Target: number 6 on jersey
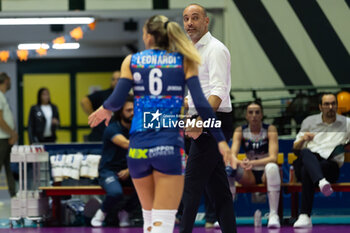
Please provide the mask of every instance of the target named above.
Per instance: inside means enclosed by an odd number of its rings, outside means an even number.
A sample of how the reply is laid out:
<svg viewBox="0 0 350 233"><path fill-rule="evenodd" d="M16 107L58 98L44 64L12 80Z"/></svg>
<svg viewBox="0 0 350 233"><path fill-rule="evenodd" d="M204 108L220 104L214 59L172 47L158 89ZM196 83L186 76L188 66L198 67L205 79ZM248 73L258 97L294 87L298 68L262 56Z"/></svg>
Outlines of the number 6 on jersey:
<svg viewBox="0 0 350 233"><path fill-rule="evenodd" d="M152 95L159 95L162 91L162 81L161 79L162 75L162 71L158 68L154 68L150 71L149 76L149 90Z"/></svg>

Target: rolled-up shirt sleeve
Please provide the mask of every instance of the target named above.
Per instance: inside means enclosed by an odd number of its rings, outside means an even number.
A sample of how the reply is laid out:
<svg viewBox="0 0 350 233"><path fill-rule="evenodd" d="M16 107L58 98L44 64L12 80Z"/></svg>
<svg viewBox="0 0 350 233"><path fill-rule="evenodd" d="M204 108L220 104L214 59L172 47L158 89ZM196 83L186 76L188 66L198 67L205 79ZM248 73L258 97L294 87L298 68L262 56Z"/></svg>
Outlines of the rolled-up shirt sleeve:
<svg viewBox="0 0 350 233"><path fill-rule="evenodd" d="M302 138L306 132L310 132L310 123L313 123L311 122L310 121L310 117L308 117L302 121L301 127L297 135L296 134L296 138L294 142L296 142L302 139Z"/></svg>
<svg viewBox="0 0 350 233"><path fill-rule="evenodd" d="M230 56L229 52L219 45L218 48L211 51L209 55L211 62L208 63L209 77L210 95L214 95L218 96L222 100L228 96L231 87L230 68L231 64L230 63Z"/></svg>
<svg viewBox="0 0 350 233"><path fill-rule="evenodd" d="M296 136L296 138L294 142L294 143L298 141L304 136L305 132L305 131L300 130Z"/></svg>

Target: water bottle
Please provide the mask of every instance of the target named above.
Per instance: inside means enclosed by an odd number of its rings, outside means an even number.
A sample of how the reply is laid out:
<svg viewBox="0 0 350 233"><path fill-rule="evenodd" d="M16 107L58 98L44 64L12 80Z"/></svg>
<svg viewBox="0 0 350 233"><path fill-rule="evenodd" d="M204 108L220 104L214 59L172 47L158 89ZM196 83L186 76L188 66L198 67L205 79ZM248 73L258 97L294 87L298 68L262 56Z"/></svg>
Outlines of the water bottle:
<svg viewBox="0 0 350 233"><path fill-rule="evenodd" d="M294 167L295 166L291 165L289 171L289 183L295 183L294 171Z"/></svg>
<svg viewBox="0 0 350 233"><path fill-rule="evenodd" d="M262 214L260 210L259 209L255 211L254 216L254 227L261 227L262 225Z"/></svg>

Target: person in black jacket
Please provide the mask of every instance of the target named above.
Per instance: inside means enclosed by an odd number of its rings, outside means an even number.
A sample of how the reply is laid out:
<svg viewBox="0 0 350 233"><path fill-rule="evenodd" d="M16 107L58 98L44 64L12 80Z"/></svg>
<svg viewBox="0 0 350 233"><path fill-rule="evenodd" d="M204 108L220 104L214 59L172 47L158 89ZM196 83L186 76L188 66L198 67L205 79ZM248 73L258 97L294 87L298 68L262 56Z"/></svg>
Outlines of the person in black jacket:
<svg viewBox="0 0 350 233"><path fill-rule="evenodd" d="M37 104L31 107L28 124L28 130L29 140L30 144L34 143L43 142L56 142L56 130L59 125L59 114L57 106L51 103L49 90L45 87L39 89L37 97Z"/></svg>
<svg viewBox="0 0 350 233"><path fill-rule="evenodd" d="M120 71L115 71L112 75L111 80L111 84L110 88L103 90L97 91L84 97L81 101L80 103L83 110L87 115L89 115L99 108L103 103L112 93L120 77ZM101 141L102 141L102 137L105 129L106 127L104 122L103 121L100 125L92 129L90 134L88 135L86 140L90 142Z"/></svg>

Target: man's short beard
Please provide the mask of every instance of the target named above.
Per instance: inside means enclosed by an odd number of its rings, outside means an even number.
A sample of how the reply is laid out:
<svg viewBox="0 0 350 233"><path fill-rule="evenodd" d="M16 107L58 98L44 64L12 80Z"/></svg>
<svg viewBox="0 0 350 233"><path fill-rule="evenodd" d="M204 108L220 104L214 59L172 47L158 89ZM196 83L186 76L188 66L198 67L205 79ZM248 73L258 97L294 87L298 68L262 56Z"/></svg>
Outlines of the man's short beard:
<svg viewBox="0 0 350 233"><path fill-rule="evenodd" d="M127 118L123 116L121 116L122 121L123 121L128 124L130 124L132 122L132 118L130 119L131 118Z"/></svg>
<svg viewBox="0 0 350 233"><path fill-rule="evenodd" d="M326 115L329 117L334 117L336 114L336 112L334 111L329 111Z"/></svg>

